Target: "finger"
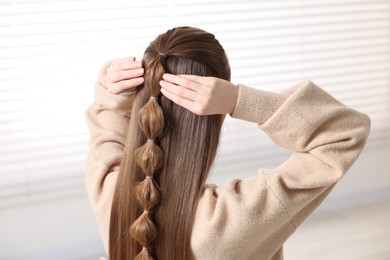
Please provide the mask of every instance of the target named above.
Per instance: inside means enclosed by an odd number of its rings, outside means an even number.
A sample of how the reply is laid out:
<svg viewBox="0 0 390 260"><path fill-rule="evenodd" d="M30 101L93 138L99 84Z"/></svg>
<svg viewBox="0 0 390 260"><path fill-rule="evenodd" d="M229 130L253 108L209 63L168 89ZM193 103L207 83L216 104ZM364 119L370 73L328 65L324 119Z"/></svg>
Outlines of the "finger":
<svg viewBox="0 0 390 260"><path fill-rule="evenodd" d="M116 69L118 68L120 64L125 63L131 62L135 62L135 57L134 57L130 56L132 57L121 58L113 60L112 59L110 66L112 71L112 68Z"/></svg>
<svg viewBox="0 0 390 260"><path fill-rule="evenodd" d="M121 58L117 60L124 61L128 61L129 60L134 62L136 59L134 56L128 56L130 57Z"/></svg>
<svg viewBox="0 0 390 260"><path fill-rule="evenodd" d="M182 74L178 75L179 77L184 78L197 83L204 84L208 82L212 77L201 76L195 75Z"/></svg>
<svg viewBox="0 0 390 260"><path fill-rule="evenodd" d="M144 70L143 68L139 68L139 69L126 70L122 70L115 72L110 73L108 77L109 77L108 80L109 82L114 83L119 82L123 80L126 80L143 76L144 72Z"/></svg>
<svg viewBox="0 0 390 260"><path fill-rule="evenodd" d="M164 89L161 89L161 93L166 97L172 101L176 104L185 108L191 111L194 109L195 104L196 103L192 101L181 97L176 95L175 94Z"/></svg>
<svg viewBox="0 0 390 260"><path fill-rule="evenodd" d="M202 86L197 86L196 82L193 81L177 75L169 74L164 74L163 77L164 80L179 86L184 87L188 89L190 89L194 91L196 91Z"/></svg>
<svg viewBox="0 0 390 260"><path fill-rule="evenodd" d="M163 80L160 81L160 87L161 85L162 89L169 91L171 93L175 94L175 95L189 100L194 101L197 99L197 92L194 91L171 83Z"/></svg>
<svg viewBox="0 0 390 260"><path fill-rule="evenodd" d="M117 67L118 70L126 70L133 69L142 68L142 62L140 61L132 61L127 60L120 62Z"/></svg>
<svg viewBox="0 0 390 260"><path fill-rule="evenodd" d="M107 68L107 73L112 73L123 70L128 70L133 69L142 68L142 62L138 61L124 60L116 60L114 61L113 61L108 69Z"/></svg>
<svg viewBox="0 0 390 260"><path fill-rule="evenodd" d="M142 77L137 77L139 78L134 78L127 80L123 80L119 82L110 84L108 87L108 89L111 93L116 94L122 93L123 92L134 88L138 86L144 82L144 78Z"/></svg>

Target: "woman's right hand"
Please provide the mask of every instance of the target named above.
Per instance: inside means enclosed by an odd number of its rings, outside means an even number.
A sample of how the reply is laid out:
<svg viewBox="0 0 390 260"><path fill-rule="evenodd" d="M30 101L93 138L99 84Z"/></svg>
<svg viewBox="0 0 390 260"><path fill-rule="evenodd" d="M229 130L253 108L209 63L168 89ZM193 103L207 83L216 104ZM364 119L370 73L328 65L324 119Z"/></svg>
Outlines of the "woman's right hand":
<svg viewBox="0 0 390 260"><path fill-rule="evenodd" d="M110 61L105 64L101 70L99 74L99 83L105 87L113 94L117 94L134 89L140 85L144 82L143 73L144 75L144 70L142 67L142 62L136 61L136 57L127 57L129 58L124 58Z"/></svg>

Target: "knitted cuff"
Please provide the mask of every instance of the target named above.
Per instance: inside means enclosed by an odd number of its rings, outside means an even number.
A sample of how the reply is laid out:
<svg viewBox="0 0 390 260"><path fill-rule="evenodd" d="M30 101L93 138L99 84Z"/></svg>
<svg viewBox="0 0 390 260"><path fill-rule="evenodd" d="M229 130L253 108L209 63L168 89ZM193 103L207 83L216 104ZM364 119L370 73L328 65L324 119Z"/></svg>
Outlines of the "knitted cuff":
<svg viewBox="0 0 390 260"><path fill-rule="evenodd" d="M120 114L130 115L136 91L130 91L119 94L113 94L109 92L107 88L105 88L102 84L98 83L96 83L95 92L95 102L96 104L107 108L108 109L113 110L117 110Z"/></svg>
<svg viewBox="0 0 390 260"><path fill-rule="evenodd" d="M287 98L285 95L266 91L252 88L239 84L239 92L237 102L234 110L231 115L232 117L252 122L259 124L263 124L267 119L271 117L274 112L280 107Z"/></svg>

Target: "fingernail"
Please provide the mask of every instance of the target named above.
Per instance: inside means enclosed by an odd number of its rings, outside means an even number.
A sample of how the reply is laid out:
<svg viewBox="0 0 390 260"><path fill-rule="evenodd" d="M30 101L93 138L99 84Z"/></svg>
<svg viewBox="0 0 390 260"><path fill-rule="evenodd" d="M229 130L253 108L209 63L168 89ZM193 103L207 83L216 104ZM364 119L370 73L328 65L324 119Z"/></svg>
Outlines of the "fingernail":
<svg viewBox="0 0 390 260"><path fill-rule="evenodd" d="M170 78L170 74L165 73L163 76L164 79L169 79Z"/></svg>
<svg viewBox="0 0 390 260"><path fill-rule="evenodd" d="M159 83L161 86L165 86L163 85L165 84L163 80L160 80Z"/></svg>
<svg viewBox="0 0 390 260"><path fill-rule="evenodd" d="M141 77L137 79L138 83L143 83L144 82L144 78L142 77Z"/></svg>
<svg viewBox="0 0 390 260"><path fill-rule="evenodd" d="M142 62L141 61L137 61L135 62L137 67L141 67L142 66Z"/></svg>
<svg viewBox="0 0 390 260"><path fill-rule="evenodd" d="M141 68L139 70L138 68L136 72L140 74L144 72L142 71L145 69Z"/></svg>

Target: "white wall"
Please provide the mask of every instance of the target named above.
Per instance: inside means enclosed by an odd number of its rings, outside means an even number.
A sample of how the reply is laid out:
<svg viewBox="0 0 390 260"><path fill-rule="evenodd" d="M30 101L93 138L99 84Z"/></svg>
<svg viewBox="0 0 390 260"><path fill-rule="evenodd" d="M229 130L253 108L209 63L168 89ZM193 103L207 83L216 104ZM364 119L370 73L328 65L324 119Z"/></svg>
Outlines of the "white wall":
<svg viewBox="0 0 390 260"><path fill-rule="evenodd" d="M87 197L83 195L60 200L56 200L35 204L3 209L0 212L0 260L32 259L47 260L74 259L98 259L99 254L103 254L103 248L92 212ZM390 147L365 150L359 159L320 208L319 210L333 209L383 199L390 199ZM216 178L217 182L224 182L223 178Z"/></svg>
<svg viewBox="0 0 390 260"><path fill-rule="evenodd" d="M7 208L0 206L0 259L79 259L90 256L94 259L103 249L91 209L83 188L82 163L85 158L87 131L82 113L93 97L93 85L98 69L108 59L135 55L140 58L146 45L158 34L174 26L186 24L199 27L214 33L224 46L230 58L235 84L240 82L268 90L277 91L303 79L312 79L349 106L368 114L372 119L372 141L389 143L389 52L389 4L385 1L326 0L316 1L245 1L216 0L211 4L206 0L176 1L52 1L1 1L0 32L0 193L0 205L13 205ZM324 203L320 210L366 202L390 196L389 158L390 148L387 144L388 148L367 149L359 160ZM241 177L250 176L260 164L267 168L284 158L259 142L260 138L253 140L252 132L246 132L246 147L232 135L227 135L222 152L224 160L219 161L215 169L219 173L210 179L220 185L237 172L244 172ZM236 163L237 148L247 151L261 146L265 154L261 162L251 153L253 161ZM226 130L240 133L257 127L253 125L242 128L232 123ZM50 201L15 206L20 201L41 201L42 197ZM55 199L56 193L74 195L65 199ZM46 98L54 93L61 98ZM223 169L230 169L229 175Z"/></svg>

